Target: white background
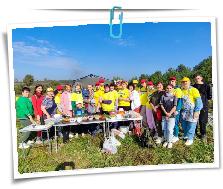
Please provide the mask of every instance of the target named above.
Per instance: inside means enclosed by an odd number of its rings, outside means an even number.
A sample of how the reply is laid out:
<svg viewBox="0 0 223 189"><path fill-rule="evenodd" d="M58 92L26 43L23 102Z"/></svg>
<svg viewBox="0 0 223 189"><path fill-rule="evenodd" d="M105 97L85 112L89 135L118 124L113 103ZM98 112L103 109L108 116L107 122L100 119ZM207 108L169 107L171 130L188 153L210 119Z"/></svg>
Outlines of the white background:
<svg viewBox="0 0 223 189"><path fill-rule="evenodd" d="M24 0L16 1L8 0L0 3L0 87L0 106L1 133L0 136L1 153L0 158L0 174L1 187L20 188L28 187L33 188L46 188L50 187L57 188L67 187L82 188L136 188L140 187L151 188L187 188L192 187L207 188L216 187L217 184L222 185L223 169L178 170L176 171L152 171L140 172L122 173L69 176L47 178L29 179L17 181L13 181L13 162L12 155L11 134L10 111L8 69L6 37L6 25L12 23L40 22L55 21L60 21L95 18L96 19L107 18L109 23L109 12L105 10L101 11L76 11L72 10L68 11L38 10L33 10L43 8L48 9L53 8L57 9L62 8L76 9L80 8L85 9L89 8L94 9L94 8L109 9L116 5L120 5L125 9L189 9L191 10L170 10L168 11L156 10L130 11L124 12L124 17L159 17L200 16L213 16L217 18L217 34L218 68L222 71L222 60L223 42L222 38L223 28L223 14L221 10L221 6L220 1L214 0L205 2L200 0L186 0L182 1L172 0L154 1L144 0L139 0L135 1L131 0L122 1L104 0L82 0L78 1L74 0L65 0L61 1L49 0L40 0L36 1ZM219 72L219 86L218 90L219 98L219 104L221 104L223 95L221 91L222 89L221 83L223 78L220 70ZM219 108L219 117L221 120L221 113ZM222 130L220 130L220 136L222 136ZM219 122L219 129L221 126L221 122Z"/></svg>

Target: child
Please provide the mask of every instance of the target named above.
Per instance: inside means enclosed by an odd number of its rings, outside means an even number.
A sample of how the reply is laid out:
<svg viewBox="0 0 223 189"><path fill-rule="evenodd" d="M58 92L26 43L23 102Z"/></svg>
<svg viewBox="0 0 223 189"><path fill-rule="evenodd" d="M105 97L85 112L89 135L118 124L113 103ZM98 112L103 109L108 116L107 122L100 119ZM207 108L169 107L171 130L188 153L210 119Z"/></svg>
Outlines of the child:
<svg viewBox="0 0 223 189"><path fill-rule="evenodd" d="M162 111L162 128L164 133L164 137L165 143L164 141L163 147L172 148L172 144L173 134L175 123L175 115L177 103L177 99L173 94L173 87L170 83L166 88L166 92L162 95L160 102L161 107Z"/></svg>

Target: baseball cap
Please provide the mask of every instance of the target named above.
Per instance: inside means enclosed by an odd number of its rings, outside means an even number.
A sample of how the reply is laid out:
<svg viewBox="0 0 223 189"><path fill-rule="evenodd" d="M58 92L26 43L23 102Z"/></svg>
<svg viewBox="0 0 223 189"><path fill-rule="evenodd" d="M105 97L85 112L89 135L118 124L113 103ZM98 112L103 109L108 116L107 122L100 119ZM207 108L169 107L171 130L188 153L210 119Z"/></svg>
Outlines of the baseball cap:
<svg viewBox="0 0 223 189"><path fill-rule="evenodd" d="M48 87L46 91L49 92L53 92L54 91L53 88L49 87L49 89Z"/></svg>
<svg viewBox="0 0 223 189"><path fill-rule="evenodd" d="M187 77L185 77L180 81L182 82L186 82L191 80Z"/></svg>
<svg viewBox="0 0 223 189"><path fill-rule="evenodd" d="M133 80L133 84L138 84L138 80Z"/></svg>
<svg viewBox="0 0 223 189"><path fill-rule="evenodd" d="M176 80L176 78L177 77L173 76L169 78L169 81Z"/></svg>
<svg viewBox="0 0 223 189"><path fill-rule="evenodd" d="M152 86L154 85L152 81L148 81L147 84L147 85Z"/></svg>
<svg viewBox="0 0 223 189"><path fill-rule="evenodd" d="M98 82L100 83L104 83L105 81L105 79L101 78L100 77Z"/></svg>
<svg viewBox="0 0 223 189"><path fill-rule="evenodd" d="M63 86L61 85L59 85L55 88L58 90L63 90Z"/></svg>
<svg viewBox="0 0 223 189"><path fill-rule="evenodd" d="M146 83L146 79L142 79L141 81L141 85L143 83Z"/></svg>

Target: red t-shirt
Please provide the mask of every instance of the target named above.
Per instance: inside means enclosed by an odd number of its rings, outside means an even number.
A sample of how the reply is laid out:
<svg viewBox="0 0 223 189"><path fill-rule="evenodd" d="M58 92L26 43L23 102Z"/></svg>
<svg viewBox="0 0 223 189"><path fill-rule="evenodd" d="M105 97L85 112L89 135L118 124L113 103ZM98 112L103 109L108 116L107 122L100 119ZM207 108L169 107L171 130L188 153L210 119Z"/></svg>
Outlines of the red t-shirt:
<svg viewBox="0 0 223 189"><path fill-rule="evenodd" d="M43 114L42 110L41 109L41 105L44 98L44 96L42 95L39 97L36 96L38 95L33 95L31 98L34 110L34 114L36 118L38 116L36 115L42 116Z"/></svg>

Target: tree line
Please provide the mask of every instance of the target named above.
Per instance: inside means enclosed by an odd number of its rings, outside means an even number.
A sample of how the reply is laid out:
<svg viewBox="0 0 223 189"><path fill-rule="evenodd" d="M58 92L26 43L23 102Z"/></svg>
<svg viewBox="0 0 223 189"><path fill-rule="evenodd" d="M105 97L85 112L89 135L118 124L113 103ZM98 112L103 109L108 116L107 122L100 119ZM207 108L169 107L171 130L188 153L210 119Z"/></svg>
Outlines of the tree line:
<svg viewBox="0 0 223 189"><path fill-rule="evenodd" d="M132 77L129 81L130 82L134 79L140 80L142 79L146 79L152 81L156 84L156 83L161 82L165 84L167 84L169 79L171 76L175 76L180 85L180 81L183 77L187 77L192 78L197 74L201 74L203 77L205 82L209 84L212 84L212 58L210 55L209 57L203 60L198 64L192 68L186 67L185 65L181 64L176 67L178 68L169 68L166 72L162 73L161 71L157 71L150 75L146 74L142 74L138 77L136 76ZM21 94L22 88L25 86L29 86L32 90L35 86L33 85L39 83L43 84L42 81L35 81L34 76L30 75L32 74L27 74L24 78L22 82L18 83L17 79L15 82L15 93L17 95ZM56 88L57 85L65 83L71 83L74 81L67 80L63 80L67 82L65 82L53 80L49 80L45 79L44 82L44 90L48 87ZM112 80L117 80L122 78L118 76L114 76Z"/></svg>

